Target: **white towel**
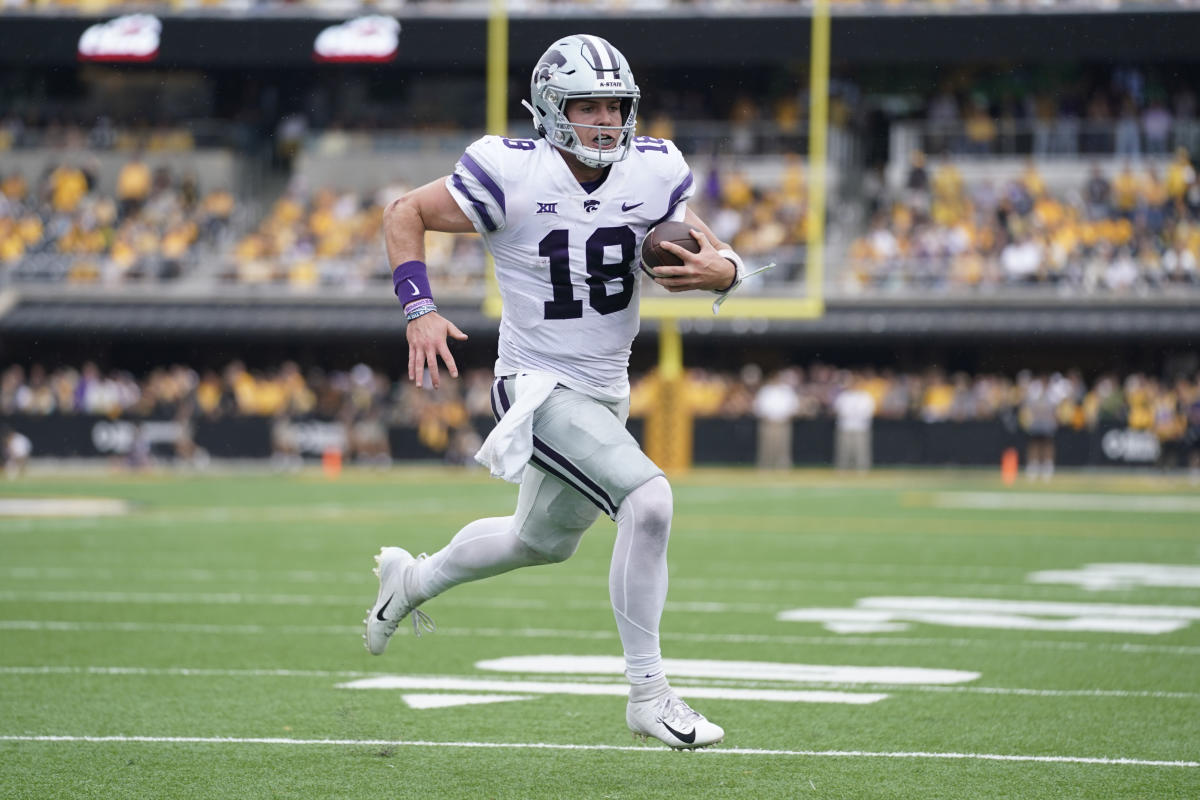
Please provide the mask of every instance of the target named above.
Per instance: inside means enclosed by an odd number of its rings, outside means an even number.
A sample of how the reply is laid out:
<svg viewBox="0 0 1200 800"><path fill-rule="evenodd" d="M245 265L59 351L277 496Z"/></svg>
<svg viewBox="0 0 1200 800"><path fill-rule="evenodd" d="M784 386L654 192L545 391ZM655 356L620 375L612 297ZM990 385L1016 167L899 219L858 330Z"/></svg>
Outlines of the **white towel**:
<svg viewBox="0 0 1200 800"><path fill-rule="evenodd" d="M489 468L491 475L515 483L519 483L533 451L533 414L545 401L558 383L557 376L544 372L519 372L516 377L516 400L493 429L475 456L477 462Z"/></svg>

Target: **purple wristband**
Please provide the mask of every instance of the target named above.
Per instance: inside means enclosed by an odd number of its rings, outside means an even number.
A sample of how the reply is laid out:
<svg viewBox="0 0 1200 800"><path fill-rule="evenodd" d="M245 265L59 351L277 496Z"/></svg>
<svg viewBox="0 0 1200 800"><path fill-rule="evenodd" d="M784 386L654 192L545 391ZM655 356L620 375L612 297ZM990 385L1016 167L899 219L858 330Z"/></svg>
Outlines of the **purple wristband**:
<svg viewBox="0 0 1200 800"><path fill-rule="evenodd" d="M405 305L420 299L427 299L432 300L432 294L427 274L427 269L425 263L419 260L411 260L401 264L394 269L393 274L394 289L397 297Z"/></svg>

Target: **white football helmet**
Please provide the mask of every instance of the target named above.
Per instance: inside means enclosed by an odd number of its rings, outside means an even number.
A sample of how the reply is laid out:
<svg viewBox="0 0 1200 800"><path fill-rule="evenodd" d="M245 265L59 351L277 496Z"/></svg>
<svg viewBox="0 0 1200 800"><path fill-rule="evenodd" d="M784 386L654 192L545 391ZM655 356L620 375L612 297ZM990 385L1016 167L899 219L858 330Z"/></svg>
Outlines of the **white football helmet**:
<svg viewBox="0 0 1200 800"><path fill-rule="evenodd" d="M554 146L574 156L590 167L601 167L627 158L634 134L640 93L625 57L604 39L593 35L580 34L568 36L555 42L541 57L531 76L531 101L521 101L532 114L535 129ZM606 98L619 97L624 122L620 127L605 127L617 140L616 148L606 149L586 146L580 142L565 114L566 105L569 100L581 98Z"/></svg>

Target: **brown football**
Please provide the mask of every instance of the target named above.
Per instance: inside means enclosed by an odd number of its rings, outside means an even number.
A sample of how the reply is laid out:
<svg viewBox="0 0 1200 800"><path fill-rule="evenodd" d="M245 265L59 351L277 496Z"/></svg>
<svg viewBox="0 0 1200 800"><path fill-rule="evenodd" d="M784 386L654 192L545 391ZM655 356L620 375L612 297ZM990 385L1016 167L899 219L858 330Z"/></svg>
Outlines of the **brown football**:
<svg viewBox="0 0 1200 800"><path fill-rule="evenodd" d="M661 242L669 241L693 253L699 252L701 246L691 234L692 227L684 222L666 221L649 230L643 240L641 250L641 268L648 274L655 278L653 268L659 266L679 266L682 262L679 257L662 247Z"/></svg>

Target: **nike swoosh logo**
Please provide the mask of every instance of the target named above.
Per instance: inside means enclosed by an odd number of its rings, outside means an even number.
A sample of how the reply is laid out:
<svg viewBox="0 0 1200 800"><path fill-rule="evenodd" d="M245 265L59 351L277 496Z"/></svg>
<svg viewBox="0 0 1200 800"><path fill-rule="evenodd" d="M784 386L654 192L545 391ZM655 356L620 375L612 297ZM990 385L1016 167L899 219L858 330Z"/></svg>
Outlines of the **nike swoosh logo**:
<svg viewBox="0 0 1200 800"><path fill-rule="evenodd" d="M376 617L379 621L383 622L387 622L387 620L384 616L384 612L390 603L393 598L394 600L394 594L393 594L376 613ZM694 731L693 736L694 738Z"/></svg>
<svg viewBox="0 0 1200 800"><path fill-rule="evenodd" d="M696 735L695 729L694 728L686 734L676 730L664 721L660 719L661 724L673 735L681 741L688 744L694 743Z"/></svg>
<svg viewBox="0 0 1200 800"><path fill-rule="evenodd" d="M622 211L627 212L637 208L644 204L644 202L640 202L633 204L622 204Z"/></svg>
<svg viewBox="0 0 1200 800"><path fill-rule="evenodd" d="M406 279L411 287L414 294L419 294L419 289L411 279Z"/></svg>

